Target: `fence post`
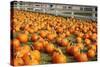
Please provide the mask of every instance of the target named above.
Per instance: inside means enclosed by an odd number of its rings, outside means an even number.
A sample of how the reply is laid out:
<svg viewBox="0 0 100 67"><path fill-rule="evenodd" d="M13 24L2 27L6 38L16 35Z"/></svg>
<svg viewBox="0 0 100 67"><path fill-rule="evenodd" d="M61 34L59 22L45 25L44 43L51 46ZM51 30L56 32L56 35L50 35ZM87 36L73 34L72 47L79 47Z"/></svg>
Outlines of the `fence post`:
<svg viewBox="0 0 100 67"><path fill-rule="evenodd" d="M74 18L74 11L72 11L71 14L72 14L71 17Z"/></svg>

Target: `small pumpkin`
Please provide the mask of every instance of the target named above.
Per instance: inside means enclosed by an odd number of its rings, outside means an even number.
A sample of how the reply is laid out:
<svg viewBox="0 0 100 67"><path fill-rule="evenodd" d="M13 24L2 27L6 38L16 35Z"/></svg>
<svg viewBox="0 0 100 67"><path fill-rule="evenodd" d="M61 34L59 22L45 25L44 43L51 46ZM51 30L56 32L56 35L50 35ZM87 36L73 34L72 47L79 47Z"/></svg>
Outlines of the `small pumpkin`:
<svg viewBox="0 0 100 67"><path fill-rule="evenodd" d="M56 37L52 34L48 34L47 37L47 39L51 41L52 40Z"/></svg>
<svg viewBox="0 0 100 67"><path fill-rule="evenodd" d="M22 57L27 53L30 51L30 47L27 45L25 45L19 49L16 53L17 55L15 56L19 57Z"/></svg>
<svg viewBox="0 0 100 67"><path fill-rule="evenodd" d="M19 47L20 47L20 41L17 39L13 39L11 43L13 48L15 49Z"/></svg>
<svg viewBox="0 0 100 67"><path fill-rule="evenodd" d="M41 31L40 34L41 37L45 38L47 36L47 32L45 31Z"/></svg>
<svg viewBox="0 0 100 67"><path fill-rule="evenodd" d="M54 49L55 48L53 44L47 44L46 46L45 44L45 49L47 53L53 53Z"/></svg>
<svg viewBox="0 0 100 67"><path fill-rule="evenodd" d="M84 33L84 38L86 39L90 38L90 35L86 33L85 35Z"/></svg>
<svg viewBox="0 0 100 67"><path fill-rule="evenodd" d="M88 60L88 58L86 54L84 53L80 53L75 56L75 57L78 62L87 62Z"/></svg>
<svg viewBox="0 0 100 67"><path fill-rule="evenodd" d="M19 41L23 43L26 43L28 40L28 36L29 35L25 34L20 33L18 36Z"/></svg>
<svg viewBox="0 0 100 67"><path fill-rule="evenodd" d="M33 58L36 59L38 61L40 61L41 56L40 55L40 51L36 50L32 50L34 51L30 51L30 55L35 57Z"/></svg>
<svg viewBox="0 0 100 67"><path fill-rule="evenodd" d="M62 39L61 42L61 44L59 45L63 46L67 46L69 42L68 41L67 39Z"/></svg>
<svg viewBox="0 0 100 67"><path fill-rule="evenodd" d="M80 52L80 50L78 46L72 46L70 49L70 53L71 55L75 55L76 53Z"/></svg>
<svg viewBox="0 0 100 67"><path fill-rule="evenodd" d="M66 34L67 37L71 35L70 30L69 32L67 29Z"/></svg>
<svg viewBox="0 0 100 67"><path fill-rule="evenodd" d="M32 34L31 39L33 41L37 41L39 37L37 34Z"/></svg>
<svg viewBox="0 0 100 67"><path fill-rule="evenodd" d="M24 62L22 58L15 58L11 61L13 61L12 64L12 65L16 66L20 66L24 65Z"/></svg>
<svg viewBox="0 0 100 67"><path fill-rule="evenodd" d="M93 49L89 49L87 53L87 55L90 59L91 58L95 57L96 54L94 50Z"/></svg>
<svg viewBox="0 0 100 67"><path fill-rule="evenodd" d="M77 37L76 40L79 44L80 43L82 42L82 38L81 37Z"/></svg>
<svg viewBox="0 0 100 67"><path fill-rule="evenodd" d="M42 42L38 41L34 43L33 44L34 49L39 50L43 50L44 46Z"/></svg>
<svg viewBox="0 0 100 67"><path fill-rule="evenodd" d="M84 49L84 44L82 43L77 43L77 47L79 47L79 49L82 49L80 50Z"/></svg>
<svg viewBox="0 0 100 67"><path fill-rule="evenodd" d="M33 56L30 54L26 54L23 56L24 64L27 65L34 65L39 64L39 61L35 59L35 58L34 54Z"/></svg>
<svg viewBox="0 0 100 67"><path fill-rule="evenodd" d="M85 39L85 41L86 45L90 45L91 44L91 40L89 39Z"/></svg>
<svg viewBox="0 0 100 67"><path fill-rule="evenodd" d="M57 64L62 63L66 63L67 62L67 58L66 57L61 51L59 48L60 51L58 52L54 52L52 56L52 62L55 63L59 63Z"/></svg>
<svg viewBox="0 0 100 67"><path fill-rule="evenodd" d="M97 39L97 35L98 34L94 33L91 35L91 39L95 41Z"/></svg>

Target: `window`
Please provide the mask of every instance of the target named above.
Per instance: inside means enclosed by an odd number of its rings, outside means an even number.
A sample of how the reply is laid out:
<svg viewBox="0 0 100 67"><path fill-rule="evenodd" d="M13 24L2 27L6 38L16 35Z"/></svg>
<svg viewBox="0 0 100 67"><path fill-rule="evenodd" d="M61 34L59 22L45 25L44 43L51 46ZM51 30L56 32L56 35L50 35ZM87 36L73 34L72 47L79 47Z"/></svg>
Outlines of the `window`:
<svg viewBox="0 0 100 67"><path fill-rule="evenodd" d="M21 2L18 4L23 5L23 3Z"/></svg>
<svg viewBox="0 0 100 67"><path fill-rule="evenodd" d="M72 9L72 7L70 6L68 6L68 9Z"/></svg>
<svg viewBox="0 0 100 67"><path fill-rule="evenodd" d="M66 9L67 7L68 6L63 6L63 9Z"/></svg>
<svg viewBox="0 0 100 67"><path fill-rule="evenodd" d="M80 10L83 11L83 9L84 8L80 7Z"/></svg>
<svg viewBox="0 0 100 67"><path fill-rule="evenodd" d="M50 7L51 8L54 6L51 4Z"/></svg>
<svg viewBox="0 0 100 67"><path fill-rule="evenodd" d="M73 13L76 15L87 16L92 16L92 13L88 13L80 12L81 13L78 12Z"/></svg>
<svg viewBox="0 0 100 67"><path fill-rule="evenodd" d="M39 5L34 5L37 6L41 6Z"/></svg>
<svg viewBox="0 0 100 67"><path fill-rule="evenodd" d="M17 2L14 2L14 5L17 5Z"/></svg>
<svg viewBox="0 0 100 67"><path fill-rule="evenodd" d="M97 14L94 15L97 17Z"/></svg>
<svg viewBox="0 0 100 67"><path fill-rule="evenodd" d="M95 11L97 11L97 7L96 6Z"/></svg>
<svg viewBox="0 0 100 67"><path fill-rule="evenodd" d="M92 11L92 8L84 8L84 11Z"/></svg>
<svg viewBox="0 0 100 67"><path fill-rule="evenodd" d="M33 10L33 8L26 8L29 10Z"/></svg>

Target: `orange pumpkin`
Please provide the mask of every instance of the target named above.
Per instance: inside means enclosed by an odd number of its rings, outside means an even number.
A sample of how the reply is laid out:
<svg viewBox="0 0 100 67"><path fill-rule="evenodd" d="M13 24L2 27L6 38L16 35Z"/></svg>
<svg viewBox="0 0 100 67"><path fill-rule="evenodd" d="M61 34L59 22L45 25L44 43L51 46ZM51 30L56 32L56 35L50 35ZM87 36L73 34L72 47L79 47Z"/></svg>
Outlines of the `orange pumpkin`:
<svg viewBox="0 0 100 67"><path fill-rule="evenodd" d="M77 57L75 57L78 62L87 62L88 60L88 58L86 54L84 53L80 53L75 56Z"/></svg>
<svg viewBox="0 0 100 67"><path fill-rule="evenodd" d="M38 41L43 42L45 40L41 37L39 37Z"/></svg>
<svg viewBox="0 0 100 67"><path fill-rule="evenodd" d="M41 31L40 34L40 36L44 38L45 37L47 36L47 32L45 31Z"/></svg>
<svg viewBox="0 0 100 67"><path fill-rule="evenodd" d="M61 44L59 45L63 46L67 46L69 42L68 41L67 39L62 39L61 42Z"/></svg>
<svg viewBox="0 0 100 67"><path fill-rule="evenodd" d="M40 57L40 52L37 50L32 50L34 51L30 51L30 55L36 57L33 59L40 61L41 55Z"/></svg>
<svg viewBox="0 0 100 67"><path fill-rule="evenodd" d="M37 34L32 34L31 39L33 41L37 41L39 37Z"/></svg>
<svg viewBox="0 0 100 67"><path fill-rule="evenodd" d="M38 41L33 44L34 49L39 50L43 50L44 45L42 44L44 43Z"/></svg>
<svg viewBox="0 0 100 67"><path fill-rule="evenodd" d="M20 48L17 52L17 57L22 57L27 53L30 51L30 47L28 45L24 45L24 46Z"/></svg>
<svg viewBox="0 0 100 67"><path fill-rule="evenodd" d="M27 34L19 34L18 37L19 41L23 43L26 43L28 41L28 37Z"/></svg>
<svg viewBox="0 0 100 67"><path fill-rule="evenodd" d="M63 29L59 27L57 30L58 33L62 33L63 31Z"/></svg>
<svg viewBox="0 0 100 67"><path fill-rule="evenodd" d="M70 36L70 33L67 29L66 34L66 36Z"/></svg>
<svg viewBox="0 0 100 67"><path fill-rule="evenodd" d="M52 53L54 50L54 45L52 44L47 44L46 46L45 44L45 49L47 53Z"/></svg>
<svg viewBox="0 0 100 67"><path fill-rule="evenodd" d="M61 37L57 37L56 40L58 44L62 44L61 43L62 38Z"/></svg>
<svg viewBox="0 0 100 67"><path fill-rule="evenodd" d="M82 38L78 37L77 36L76 40L79 44L80 43L82 42Z"/></svg>
<svg viewBox="0 0 100 67"><path fill-rule="evenodd" d="M11 61L13 61L13 64L12 65L16 66L20 66L24 65L24 62L22 58L15 58Z"/></svg>
<svg viewBox="0 0 100 67"><path fill-rule="evenodd" d="M90 49L93 49L96 53L97 47L97 45L93 44L90 46Z"/></svg>
<svg viewBox="0 0 100 67"><path fill-rule="evenodd" d="M88 34L84 34L84 38L86 39L90 38L90 35Z"/></svg>
<svg viewBox="0 0 100 67"><path fill-rule="evenodd" d="M77 43L77 47L79 47L81 49L85 48L84 47L83 43Z"/></svg>
<svg viewBox="0 0 100 67"><path fill-rule="evenodd" d="M87 55L90 59L91 58L95 57L96 54L94 50L93 49L89 49Z"/></svg>
<svg viewBox="0 0 100 67"><path fill-rule="evenodd" d="M69 30L71 34L72 33L73 34L75 32L74 28L73 28Z"/></svg>
<svg viewBox="0 0 100 67"><path fill-rule="evenodd" d="M71 54L71 49L73 47L69 44L71 43L69 43L66 48L66 52L69 54Z"/></svg>
<svg viewBox="0 0 100 67"><path fill-rule="evenodd" d="M73 55L74 55L79 52L80 52L80 51L79 47L75 46L72 46L70 50L70 54Z"/></svg>
<svg viewBox="0 0 100 67"><path fill-rule="evenodd" d="M47 37L48 40L52 40L56 37L52 34L48 34Z"/></svg>
<svg viewBox="0 0 100 67"><path fill-rule="evenodd" d="M23 57L24 63L26 65L32 65L36 64L34 65L39 64L39 61L35 59L35 56L30 55L32 54L27 55L29 54L25 54Z"/></svg>
<svg viewBox="0 0 100 67"><path fill-rule="evenodd" d="M52 58L52 62L55 63L66 63L67 62L67 58L65 57L66 56L58 52L54 52Z"/></svg>
<svg viewBox="0 0 100 67"><path fill-rule="evenodd" d="M77 36L82 38L84 34L81 32L79 32Z"/></svg>
<svg viewBox="0 0 100 67"><path fill-rule="evenodd" d="M14 49L18 48L19 46L20 48L20 41L17 39L13 39L11 43Z"/></svg>
<svg viewBox="0 0 100 67"><path fill-rule="evenodd" d="M97 34L95 33L91 35L91 39L93 40L97 40Z"/></svg>
<svg viewBox="0 0 100 67"><path fill-rule="evenodd" d="M86 46L87 44L89 46L91 44L91 40L89 39L85 39Z"/></svg>

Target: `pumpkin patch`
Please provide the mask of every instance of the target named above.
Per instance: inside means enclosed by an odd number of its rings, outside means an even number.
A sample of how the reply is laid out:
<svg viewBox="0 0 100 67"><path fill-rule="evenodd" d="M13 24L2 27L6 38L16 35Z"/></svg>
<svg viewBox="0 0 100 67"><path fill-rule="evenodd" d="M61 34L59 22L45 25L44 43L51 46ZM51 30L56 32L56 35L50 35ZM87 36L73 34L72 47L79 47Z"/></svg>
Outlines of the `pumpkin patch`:
<svg viewBox="0 0 100 67"><path fill-rule="evenodd" d="M95 21L79 19L74 17L75 18L68 17L56 16L44 13L34 12L27 11L15 9L13 11L13 17L11 21L12 26L11 28L12 34L13 36L11 40L11 44L13 52L11 56L12 60L11 58L12 63L11 64L15 66L31 65L44 64L52 64L56 63L57 64L61 63L78 62L82 62L93 61L97 60L97 26L97 22Z"/></svg>

